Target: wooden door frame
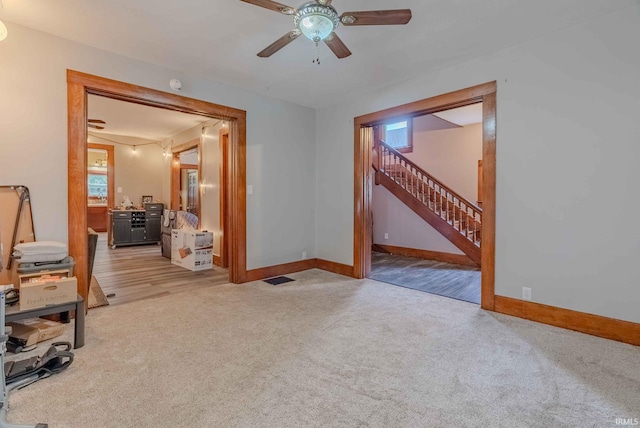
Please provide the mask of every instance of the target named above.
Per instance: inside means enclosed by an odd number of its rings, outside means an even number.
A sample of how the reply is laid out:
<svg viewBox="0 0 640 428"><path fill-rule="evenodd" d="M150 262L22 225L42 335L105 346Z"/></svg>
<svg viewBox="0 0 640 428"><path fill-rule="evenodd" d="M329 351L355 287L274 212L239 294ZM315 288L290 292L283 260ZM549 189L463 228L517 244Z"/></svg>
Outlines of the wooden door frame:
<svg viewBox="0 0 640 428"><path fill-rule="evenodd" d="M483 200L481 258L481 308L494 311L495 305L495 205L496 183L496 97L497 85L494 81L364 115L354 118L354 266L353 277L364 278L370 274L371 266L371 228L372 208L371 197L372 181L371 177L373 140L371 127L389 120L402 117L413 117L483 102L483 184L482 192Z"/></svg>
<svg viewBox="0 0 640 428"><path fill-rule="evenodd" d="M228 267L228 249L226 245L230 226L229 223L228 212L227 187L228 165L224 160L228 157L229 145L229 128L223 125L219 131L219 138L220 156L223 161L220 166L220 225L219 225L222 231L222 236L220 240L220 254L219 265L222 267Z"/></svg>
<svg viewBox="0 0 640 428"><path fill-rule="evenodd" d="M107 187L108 185L107 206L110 208L114 207L115 201L115 197L114 193L115 189L115 157L114 153L115 151L113 145L100 144L92 143L87 143L87 149L92 149L105 150L107 153Z"/></svg>
<svg viewBox="0 0 640 428"><path fill-rule="evenodd" d="M203 216L201 210L201 205L200 201L201 197L201 187L200 168L196 165L184 164L180 164L181 177L181 194L183 190L182 187L185 184L182 180L182 172L186 171L186 187L186 200L187 202L184 211L190 212L188 210L189 206L190 208L189 199L190 189L191 185L190 180L190 175L192 171L195 171L197 176L196 179L197 186L196 191L197 204L196 209L196 215L199 220L199 228L201 225L201 220Z"/></svg>
<svg viewBox="0 0 640 428"><path fill-rule="evenodd" d="M229 237L229 280L234 283L242 283L247 281L246 260L246 112L241 110L109 79L72 70L67 70L68 122L68 222L69 252L75 259L75 275L78 280L78 292L84 299L87 306L89 286L88 269L88 243L86 202L88 190L86 185L87 175L87 123L88 93L139 104L226 120L230 127L230 146L228 163L229 167L227 182L229 198L229 220L230 224Z"/></svg>
<svg viewBox="0 0 640 428"><path fill-rule="evenodd" d="M180 153L195 148L198 150L198 164L193 168L193 165L189 165L190 169L197 169L198 171L198 184L202 183L202 139L198 138L177 146L171 148L171 154L172 158L171 163L171 198L170 205L172 210L180 210L179 205L181 186L181 170L187 168L187 165L182 165L179 158ZM198 192L198 211L200 217L201 215L201 198L202 196L200 186Z"/></svg>

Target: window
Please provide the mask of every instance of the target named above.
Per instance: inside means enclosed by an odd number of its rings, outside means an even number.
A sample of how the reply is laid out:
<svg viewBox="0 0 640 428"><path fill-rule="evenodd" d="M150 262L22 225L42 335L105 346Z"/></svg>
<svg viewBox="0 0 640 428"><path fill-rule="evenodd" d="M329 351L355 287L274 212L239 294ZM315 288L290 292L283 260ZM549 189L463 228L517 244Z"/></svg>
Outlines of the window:
<svg viewBox="0 0 640 428"><path fill-rule="evenodd" d="M98 174L88 173L88 197L107 197L107 174Z"/></svg>
<svg viewBox="0 0 640 428"><path fill-rule="evenodd" d="M412 126L412 118L401 121L390 123L384 125L384 139L385 143L402 153L411 153L413 149Z"/></svg>

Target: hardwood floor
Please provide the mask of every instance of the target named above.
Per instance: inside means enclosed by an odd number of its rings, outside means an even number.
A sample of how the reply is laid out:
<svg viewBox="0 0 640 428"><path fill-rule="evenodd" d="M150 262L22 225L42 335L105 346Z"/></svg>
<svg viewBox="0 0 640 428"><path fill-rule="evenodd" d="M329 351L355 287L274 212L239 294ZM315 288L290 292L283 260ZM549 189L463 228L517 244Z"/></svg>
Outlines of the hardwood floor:
<svg viewBox="0 0 640 428"><path fill-rule="evenodd" d="M480 303L481 280L481 273L478 268L441 262L377 252L372 252L372 266L369 278L380 281L443 296L478 304Z"/></svg>
<svg viewBox="0 0 640 428"><path fill-rule="evenodd" d="M115 293L114 297L108 297L110 305L117 305L139 300L149 299L176 293L188 292L201 288L214 286L228 283L228 270L215 266L210 270L194 272L172 264L170 260L161 256L161 247L154 244L108 249L106 233L100 233L97 246L93 273L106 296Z"/></svg>
<svg viewBox="0 0 640 428"><path fill-rule="evenodd" d="M209 287L228 283L228 271L216 266L211 270L195 272L173 265L169 259L162 257L160 246L152 245L121 247L112 250L108 247L106 233L100 233L97 246L93 274L98 281L105 295L116 294L108 298L110 305L116 305ZM371 279L441 295L478 304L480 300L480 271L476 268L395 255L373 252Z"/></svg>

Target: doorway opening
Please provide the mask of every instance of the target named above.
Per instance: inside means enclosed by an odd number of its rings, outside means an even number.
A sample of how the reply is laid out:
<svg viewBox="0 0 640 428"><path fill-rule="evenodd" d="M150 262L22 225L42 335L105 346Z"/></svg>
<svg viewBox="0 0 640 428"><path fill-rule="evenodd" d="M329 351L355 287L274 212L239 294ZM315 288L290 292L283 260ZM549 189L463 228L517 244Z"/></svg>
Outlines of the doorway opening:
<svg viewBox="0 0 640 428"><path fill-rule="evenodd" d="M87 300L89 287L88 268L88 228L86 202L88 198L87 173L88 137L87 125L88 95L97 95L117 100L127 101L142 105L198 115L227 122L229 131L229 148L227 160L228 167L225 193L229 227L227 232L229 260L229 281L237 283L246 282L246 200L245 196L246 180L246 112L228 107L163 92L69 70L67 74L68 94L68 114L69 144L68 148L69 198L69 251L76 261L76 275L78 279L78 292Z"/></svg>
<svg viewBox="0 0 640 428"><path fill-rule="evenodd" d="M415 201L410 201L409 197L404 198L405 204L424 205L431 208L431 212L420 216L442 233L476 263L481 266L480 304L484 309L494 310L495 230L495 194L496 82L484 84L354 118L355 163L354 232L354 275L359 278L369 277L371 273L371 255L373 244L373 204L372 195L373 185L386 180L402 187L405 195L410 195ZM402 121L479 103L482 103L482 146L481 193L482 209L457 193L398 155L399 151L379 144L383 125Z"/></svg>
<svg viewBox="0 0 640 428"><path fill-rule="evenodd" d="M199 205L200 204L198 196L199 181L198 178L198 169L186 168L185 174L187 176L183 178L181 186L184 192L186 187L187 198L186 199L186 211L195 215L198 216L200 212Z"/></svg>
<svg viewBox="0 0 640 428"><path fill-rule="evenodd" d="M201 215L200 190L200 186L202 182L200 163L201 140L197 139L173 150L171 186L172 190L171 201L171 209L178 211L185 211L199 217Z"/></svg>
<svg viewBox="0 0 640 428"><path fill-rule="evenodd" d="M479 188L478 165L482 158L482 103L469 105L383 124L381 132L374 132L374 158L380 158L379 165L373 164L374 174L380 174L372 188L372 266L369 278L388 283L476 304L480 303L481 274L478 260L480 250L482 226L481 192ZM472 241L474 245L457 245L459 241L448 237L462 234L464 244ZM438 222L433 227L429 222Z"/></svg>
<svg viewBox="0 0 640 428"><path fill-rule="evenodd" d="M113 207L115 198L114 193L114 178L115 164L114 147L110 145L91 143L87 143L87 177L88 194L87 201L87 215L88 227L92 229L96 232L106 232L108 228L108 217L107 213L108 207Z"/></svg>
<svg viewBox="0 0 640 428"><path fill-rule="evenodd" d="M93 255L95 272L91 271L89 308L97 307L97 300L113 305L227 283L228 271L212 264L214 257L220 258L221 222L217 205L220 201L218 194L224 187L220 180L219 169L224 160L220 155L218 131L224 127L225 121L93 95L88 95L88 116L101 118L88 121L89 152L87 169L89 178L88 217L89 227L99 233ZM208 232L212 242L210 248L200 248L194 253L196 260L182 260L172 248L172 233L173 229L189 229ZM117 159L117 168L109 168L115 179L117 192L107 191L107 158ZM178 182L178 194L172 195L171 180ZM115 195L116 204L106 202L106 194ZM199 273L187 272L176 264ZM131 275L132 268L140 275Z"/></svg>

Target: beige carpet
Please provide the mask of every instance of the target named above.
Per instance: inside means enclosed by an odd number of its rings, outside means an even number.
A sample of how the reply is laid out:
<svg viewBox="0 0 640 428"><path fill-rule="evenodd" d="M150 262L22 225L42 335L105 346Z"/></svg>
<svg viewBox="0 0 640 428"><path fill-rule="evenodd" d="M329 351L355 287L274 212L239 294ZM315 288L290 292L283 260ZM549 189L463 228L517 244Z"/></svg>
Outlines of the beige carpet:
<svg viewBox="0 0 640 428"><path fill-rule="evenodd" d="M88 308L90 309L102 306L109 305L109 302L104 293L99 283L96 278L92 275L90 284L90 288L88 296Z"/></svg>
<svg viewBox="0 0 640 428"><path fill-rule="evenodd" d="M118 306L106 306L88 313L86 346L76 351L76 360L68 371L12 393L9 420L15 423L47 422L52 427L388 427L615 427L615 418L640 418L640 348L484 311L472 304L368 280L353 280L316 270L290 275L299 281L274 287L261 282L240 285L227 285Z"/></svg>

